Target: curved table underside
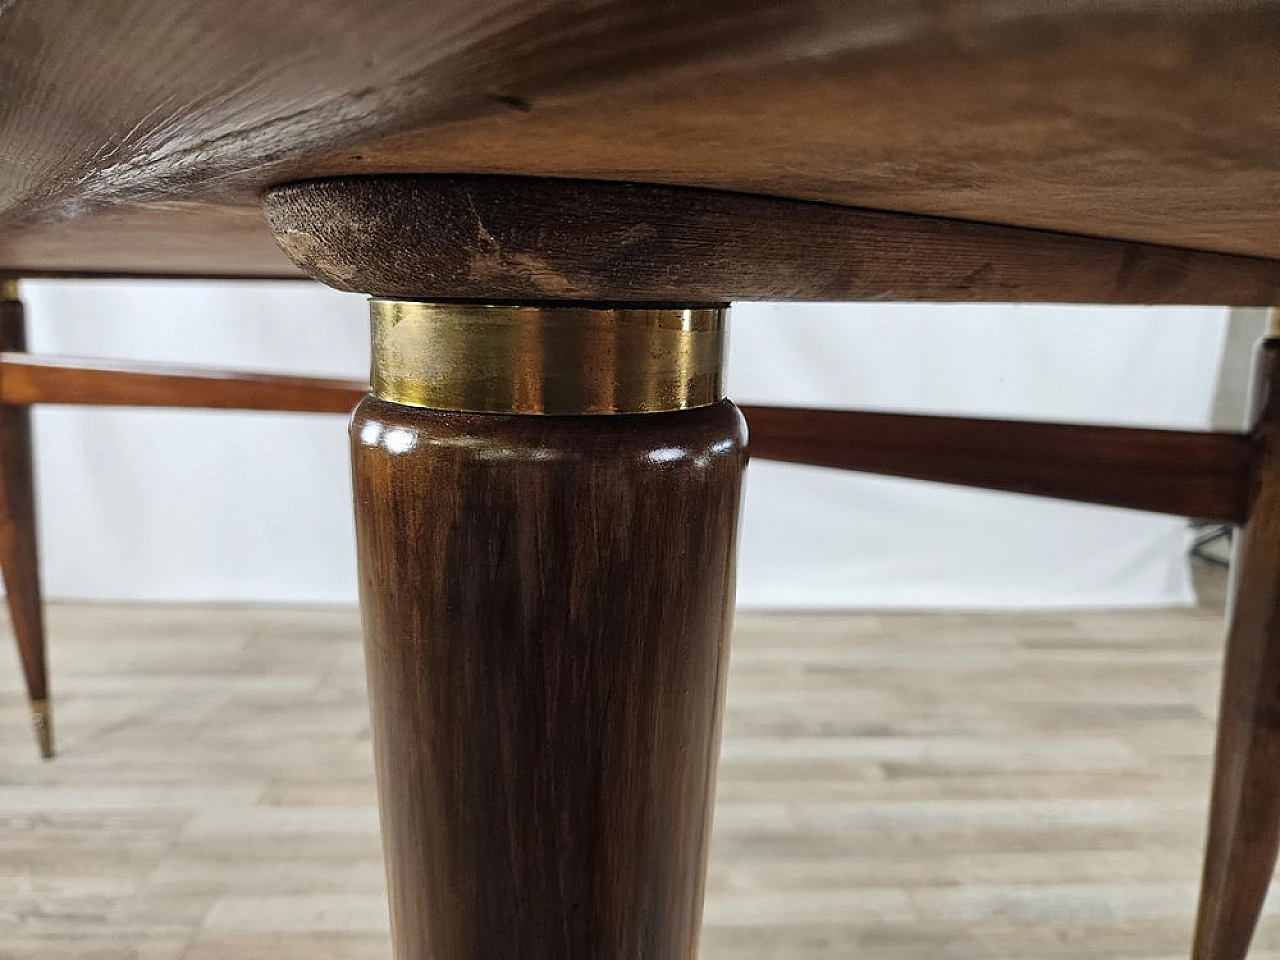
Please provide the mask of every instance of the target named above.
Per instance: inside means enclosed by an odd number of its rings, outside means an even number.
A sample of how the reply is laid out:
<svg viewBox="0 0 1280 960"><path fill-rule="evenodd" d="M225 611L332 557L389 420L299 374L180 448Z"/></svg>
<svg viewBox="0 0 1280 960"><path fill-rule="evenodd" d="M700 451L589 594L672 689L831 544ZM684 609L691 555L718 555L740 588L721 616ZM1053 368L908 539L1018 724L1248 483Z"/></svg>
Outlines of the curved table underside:
<svg viewBox="0 0 1280 960"><path fill-rule="evenodd" d="M683 3L547 0L389 0L379 3L207 0L10 0L0 5L0 272L297 276L274 244L257 207L267 185L318 176L388 172L505 173L688 185L1280 259L1280 0L1186 0L1175 5L1138 0L940 0L934 3L704 0Z"/></svg>

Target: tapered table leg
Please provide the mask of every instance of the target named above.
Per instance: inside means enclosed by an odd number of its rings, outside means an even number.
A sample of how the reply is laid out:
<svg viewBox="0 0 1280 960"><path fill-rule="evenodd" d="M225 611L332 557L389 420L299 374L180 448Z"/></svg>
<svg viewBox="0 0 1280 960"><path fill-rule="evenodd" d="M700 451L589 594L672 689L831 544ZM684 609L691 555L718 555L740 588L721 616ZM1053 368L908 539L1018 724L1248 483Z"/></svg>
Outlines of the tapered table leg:
<svg viewBox="0 0 1280 960"><path fill-rule="evenodd" d="M34 731L41 756L46 759L53 757L53 732L49 698L41 587L39 576L30 407L0 403L0 570L3 574L7 603L29 698ZM15 281L0 281L0 352L20 352L26 349L24 313Z"/></svg>
<svg viewBox="0 0 1280 960"><path fill-rule="evenodd" d="M718 392L722 311L451 307L374 300L374 395L360 405L351 424L360 579L383 838L388 870L395 956L403 960L690 960L696 952L734 583L734 547L746 440L741 416Z"/></svg>
<svg viewBox="0 0 1280 960"><path fill-rule="evenodd" d="M1260 344L1256 360L1254 398L1256 473L1249 519L1238 535L1232 573L1229 619L1207 847L1193 954L1194 960L1240 960L1245 957L1270 883L1280 844L1280 339L1268 338Z"/></svg>

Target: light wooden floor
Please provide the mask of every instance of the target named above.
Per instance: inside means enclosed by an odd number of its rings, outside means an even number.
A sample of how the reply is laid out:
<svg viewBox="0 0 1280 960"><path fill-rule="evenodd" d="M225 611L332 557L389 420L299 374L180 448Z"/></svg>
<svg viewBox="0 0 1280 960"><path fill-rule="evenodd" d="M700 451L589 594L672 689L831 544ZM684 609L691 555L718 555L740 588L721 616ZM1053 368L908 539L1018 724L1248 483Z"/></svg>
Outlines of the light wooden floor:
<svg viewBox="0 0 1280 960"><path fill-rule="evenodd" d="M1199 610L1065 615L742 616L736 633L703 952L707 960L1030 958L1185 958L1202 835L1220 648L1220 610L1212 602ZM50 615L61 756L51 765L35 761L10 651L0 658L0 958L304 960L389 957L360 651L354 611L120 606L54 606ZM1280 957L1280 924L1267 919L1255 957Z"/></svg>

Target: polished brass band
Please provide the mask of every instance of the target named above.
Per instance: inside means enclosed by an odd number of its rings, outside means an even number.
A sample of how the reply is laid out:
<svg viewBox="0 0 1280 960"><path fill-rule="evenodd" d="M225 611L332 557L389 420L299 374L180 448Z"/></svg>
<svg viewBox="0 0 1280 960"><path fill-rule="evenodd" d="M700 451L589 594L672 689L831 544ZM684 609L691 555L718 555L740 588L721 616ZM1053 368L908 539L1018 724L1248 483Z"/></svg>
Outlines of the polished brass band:
<svg viewBox="0 0 1280 960"><path fill-rule="evenodd" d="M16 279L9 277L0 277L0 301L16 301L20 299L20 294L18 282Z"/></svg>
<svg viewBox="0 0 1280 960"><path fill-rule="evenodd" d="M1280 338L1280 307L1271 307L1268 311L1268 324L1266 336L1269 339L1275 339Z"/></svg>
<svg viewBox="0 0 1280 960"><path fill-rule="evenodd" d="M515 414L571 415L664 412L709 405L721 399L727 309L719 307L669 308L558 306L536 307L371 299L370 306L372 337L371 390L377 398L404 405L442 410Z"/></svg>

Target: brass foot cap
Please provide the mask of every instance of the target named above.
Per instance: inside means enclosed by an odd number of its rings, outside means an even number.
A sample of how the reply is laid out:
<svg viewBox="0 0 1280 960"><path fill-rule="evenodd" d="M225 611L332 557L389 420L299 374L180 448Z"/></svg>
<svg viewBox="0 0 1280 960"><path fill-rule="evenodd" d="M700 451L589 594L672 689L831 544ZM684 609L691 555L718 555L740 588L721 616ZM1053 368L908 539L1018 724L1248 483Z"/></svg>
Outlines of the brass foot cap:
<svg viewBox="0 0 1280 960"><path fill-rule="evenodd" d="M31 702L32 725L41 758L46 760L54 758L54 743L51 706L47 700L40 700Z"/></svg>

